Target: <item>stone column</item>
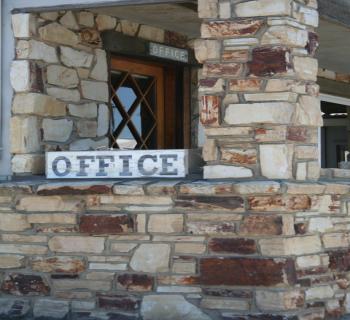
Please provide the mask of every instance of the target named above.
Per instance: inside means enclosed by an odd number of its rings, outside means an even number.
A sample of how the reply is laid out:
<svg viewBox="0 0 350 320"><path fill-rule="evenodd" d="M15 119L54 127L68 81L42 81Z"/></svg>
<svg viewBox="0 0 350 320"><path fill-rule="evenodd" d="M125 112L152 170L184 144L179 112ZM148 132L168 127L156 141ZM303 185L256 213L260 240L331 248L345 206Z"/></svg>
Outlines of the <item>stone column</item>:
<svg viewBox="0 0 350 320"><path fill-rule="evenodd" d="M207 164L204 169L204 177L208 179L219 178L255 178L309 180L317 180L319 176L317 128L323 126L318 95L320 89L316 83L318 65L317 60L313 58L318 45L318 38L314 31L318 24L317 0L263 0L255 1L199 0L199 15L202 20L201 39L196 42L196 57L203 65L200 77L201 121L205 128L206 141L203 150L203 157Z"/></svg>

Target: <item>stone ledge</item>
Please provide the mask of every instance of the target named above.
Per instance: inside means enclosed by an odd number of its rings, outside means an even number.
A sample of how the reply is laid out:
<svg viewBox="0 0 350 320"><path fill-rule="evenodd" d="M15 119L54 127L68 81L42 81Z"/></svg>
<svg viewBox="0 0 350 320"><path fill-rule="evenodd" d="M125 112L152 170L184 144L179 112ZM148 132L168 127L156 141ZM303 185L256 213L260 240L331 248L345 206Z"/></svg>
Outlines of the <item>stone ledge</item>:
<svg viewBox="0 0 350 320"><path fill-rule="evenodd" d="M350 170L340 169L323 169L323 178L318 181L301 182L293 180L231 179L209 180L200 179L198 176L194 176L182 179L138 179L130 180L126 179L86 180L83 181L79 180L74 181L70 180L50 180L36 176L17 178L9 182L4 182L0 183L0 192L9 189L15 189L17 192L35 194L40 196L63 195L112 194L119 196L128 195L170 195L174 194L183 195L189 194L196 195L250 194L306 194L310 193L315 194L328 194L339 193L344 194L350 192L350 180L347 176L347 173L350 178ZM329 175L333 173L333 178ZM337 189L332 192L332 188Z"/></svg>

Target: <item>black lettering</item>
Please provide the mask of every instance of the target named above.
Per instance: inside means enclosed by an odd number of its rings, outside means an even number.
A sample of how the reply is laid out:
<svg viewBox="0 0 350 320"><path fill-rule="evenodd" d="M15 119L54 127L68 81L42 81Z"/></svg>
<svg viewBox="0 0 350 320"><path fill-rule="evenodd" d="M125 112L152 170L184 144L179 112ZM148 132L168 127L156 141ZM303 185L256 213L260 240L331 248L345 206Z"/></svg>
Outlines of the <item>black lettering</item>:
<svg viewBox="0 0 350 320"><path fill-rule="evenodd" d="M88 176L88 173L86 172L86 168L89 168L89 164L86 163L87 160L91 160L89 161L93 162L95 161L95 157L93 156L77 156L77 158L79 161L79 166L80 170L77 174L78 177L84 177Z"/></svg>
<svg viewBox="0 0 350 320"><path fill-rule="evenodd" d="M157 156L153 155L143 155L145 156L141 156L138 162L138 169L141 174L145 176L150 176L154 175L157 171L158 170L157 167L155 167L151 170L148 170L150 171L144 169L144 164L145 160L150 159L154 162L156 163L157 161Z"/></svg>
<svg viewBox="0 0 350 320"><path fill-rule="evenodd" d="M61 177L63 177L67 175L71 172L72 164L71 166L71 161L67 158L63 156L61 156L56 158L55 158L53 162L52 163L52 169L56 176ZM58 169L58 162L61 162L59 161L64 161L66 167L64 172L59 172Z"/></svg>
<svg viewBox="0 0 350 320"><path fill-rule="evenodd" d="M178 155L174 154L172 155L160 155L160 159L162 159L162 170L160 173L160 175L171 175L176 176L178 173L178 169L174 169L173 171L169 171L170 168L173 167L174 163L171 163L167 160L172 159L175 161L179 160L178 159Z"/></svg>
<svg viewBox="0 0 350 320"><path fill-rule="evenodd" d="M130 171L130 161L132 158L132 156L130 155L126 155L124 156L119 156L120 159L123 160L123 169L121 173L120 171L120 176L132 176L132 173Z"/></svg>
<svg viewBox="0 0 350 320"><path fill-rule="evenodd" d="M114 162L114 157L112 156L98 156L95 158L99 160L99 172L95 175L98 176L104 177L108 175L105 171L105 168L108 168L110 164ZM110 162L111 163L106 163L105 160L109 160Z"/></svg>

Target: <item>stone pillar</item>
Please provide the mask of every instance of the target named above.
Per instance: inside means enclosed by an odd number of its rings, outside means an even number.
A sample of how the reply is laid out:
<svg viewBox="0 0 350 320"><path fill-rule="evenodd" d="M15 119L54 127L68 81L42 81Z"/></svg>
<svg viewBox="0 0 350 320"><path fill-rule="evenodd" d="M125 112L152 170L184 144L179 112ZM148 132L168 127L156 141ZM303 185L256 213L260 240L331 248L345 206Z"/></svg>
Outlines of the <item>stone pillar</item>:
<svg viewBox="0 0 350 320"><path fill-rule="evenodd" d="M255 1L199 0L199 16L203 19L201 29L201 39L196 42L196 57L203 65L200 77L201 121L205 128L206 141L203 150L203 157L207 163L204 169L204 177L208 179L217 178L255 178L309 180L317 180L319 176L317 128L323 126L318 95L320 89L316 83L318 65L317 60L313 58L318 45L318 38L314 31L318 24L317 0L263 0Z"/></svg>

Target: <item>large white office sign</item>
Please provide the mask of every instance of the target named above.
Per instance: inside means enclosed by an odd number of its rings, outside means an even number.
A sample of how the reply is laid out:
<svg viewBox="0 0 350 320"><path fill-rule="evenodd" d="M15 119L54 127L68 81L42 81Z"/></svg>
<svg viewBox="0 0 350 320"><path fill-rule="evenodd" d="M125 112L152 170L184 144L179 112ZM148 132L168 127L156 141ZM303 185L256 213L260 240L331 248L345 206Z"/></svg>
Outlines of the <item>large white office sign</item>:
<svg viewBox="0 0 350 320"><path fill-rule="evenodd" d="M48 179L80 179L103 178L146 178L157 177L176 178L185 177L188 173L188 150L134 150L132 151L92 151L70 152L50 152L46 153L46 175Z"/></svg>

